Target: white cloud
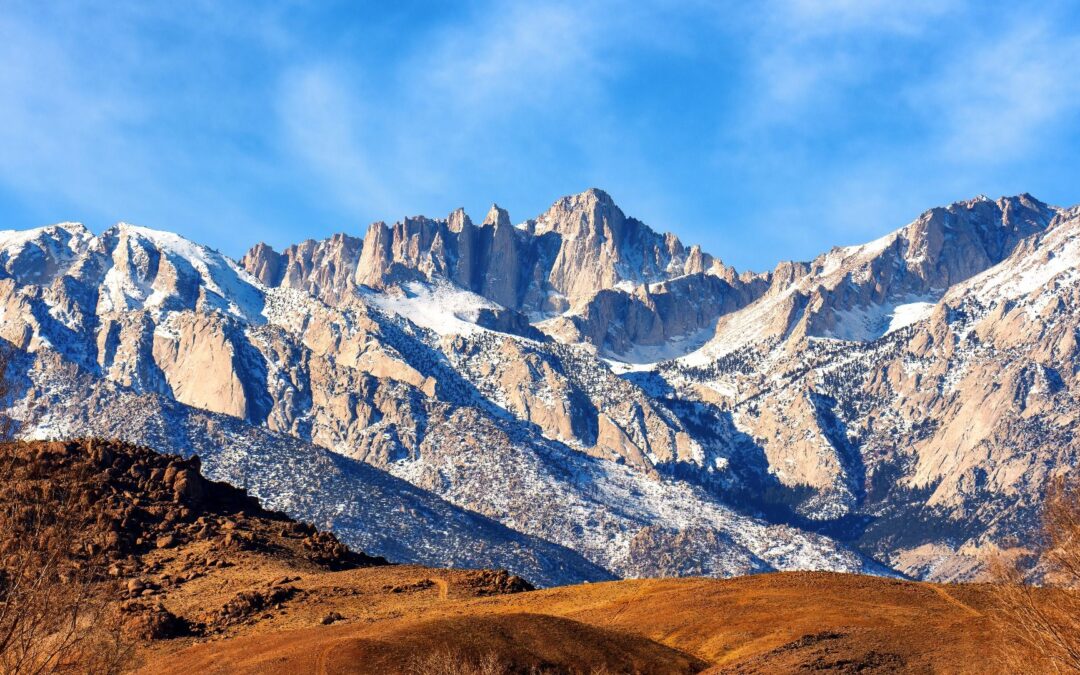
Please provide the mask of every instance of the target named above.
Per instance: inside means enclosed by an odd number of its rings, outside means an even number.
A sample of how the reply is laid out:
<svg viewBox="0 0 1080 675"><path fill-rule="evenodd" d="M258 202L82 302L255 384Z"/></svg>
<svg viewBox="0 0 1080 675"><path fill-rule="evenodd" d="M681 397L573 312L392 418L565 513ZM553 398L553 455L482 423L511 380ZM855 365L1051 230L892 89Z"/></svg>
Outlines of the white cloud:
<svg viewBox="0 0 1080 675"><path fill-rule="evenodd" d="M909 94L910 103L934 131L931 141L936 144L942 157L954 161L1004 162L1035 151L1060 131L1059 123L1080 109L1080 81L1075 73L1080 57L1080 38L1056 33L1048 24L1029 21L1016 21L1005 34L976 42L956 52L955 59L932 78L913 87Z"/></svg>
<svg viewBox="0 0 1080 675"><path fill-rule="evenodd" d="M315 172L317 181L327 187L331 195L347 208L357 212L384 211L400 207L394 191L386 178L394 171L389 166L380 171L376 164L372 135L376 133L375 129L367 126L367 108L356 93L349 90L341 76L325 65L292 70L283 77L277 111L284 135L286 150ZM388 164L394 158L386 158Z"/></svg>
<svg viewBox="0 0 1080 675"><path fill-rule="evenodd" d="M931 22L954 10L960 4L955 0L781 0L777 7L788 29L803 35L827 35L855 31L916 34L920 32Z"/></svg>
<svg viewBox="0 0 1080 675"><path fill-rule="evenodd" d="M565 95L584 95L601 70L600 53L607 43L594 14L581 5L512 4L507 11L486 13L468 24L449 27L438 36L432 49L424 49L407 69L419 79L421 92L438 93L441 105L463 107L476 114L503 113L506 109L565 102L560 100Z"/></svg>

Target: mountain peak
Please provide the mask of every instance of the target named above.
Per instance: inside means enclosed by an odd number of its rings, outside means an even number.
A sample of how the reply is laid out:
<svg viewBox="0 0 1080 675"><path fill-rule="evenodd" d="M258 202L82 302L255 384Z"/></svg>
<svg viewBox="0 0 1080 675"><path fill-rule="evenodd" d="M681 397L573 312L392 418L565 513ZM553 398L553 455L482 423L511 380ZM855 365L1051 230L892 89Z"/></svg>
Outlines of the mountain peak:
<svg viewBox="0 0 1080 675"><path fill-rule="evenodd" d="M84 223L76 221L63 221L38 229L46 229L44 230L54 229L63 230L70 233L82 235L91 233Z"/></svg>
<svg viewBox="0 0 1080 675"><path fill-rule="evenodd" d="M595 187L591 187L578 195L581 197L595 200L599 202L613 205L614 201L608 193L601 189Z"/></svg>
<svg viewBox="0 0 1080 675"><path fill-rule="evenodd" d="M30 240L44 235L55 234L60 232L64 232L68 234L80 236L92 236L87 227L82 222L66 221L65 221L24 230L6 230L0 231L0 239L7 240L7 239L16 238L23 240Z"/></svg>
<svg viewBox="0 0 1080 675"><path fill-rule="evenodd" d="M981 204L992 205L1002 208L1009 204L1019 204L1031 209L1040 211L1050 209L1048 205L1026 191L1015 195L1003 195L994 199L985 194L981 193L971 198L954 201L946 206L934 207L946 210L969 209ZM927 213L936 210L932 207Z"/></svg>
<svg viewBox="0 0 1080 675"><path fill-rule="evenodd" d="M19 231L15 230L0 231L0 278L14 278L22 282L33 281L42 282L64 272L75 258L87 248L94 236L82 223L63 222L32 229Z"/></svg>
<svg viewBox="0 0 1080 675"><path fill-rule="evenodd" d="M571 207L595 209L600 208L606 210L617 210L621 211L610 194L598 188L593 187L579 193L565 196L556 202L556 205L563 204Z"/></svg>
<svg viewBox="0 0 1080 675"><path fill-rule="evenodd" d="M577 194L564 196L558 200L543 214L538 218L535 230L537 234L554 231L567 237L603 237L607 234L619 233L626 218L624 214L607 193L597 188L592 188Z"/></svg>
<svg viewBox="0 0 1080 675"><path fill-rule="evenodd" d="M223 260L227 257L216 249L210 247L168 230L161 230L121 221L104 232L101 237L125 235L134 236L147 242L155 248L163 252L167 252L189 261Z"/></svg>
<svg viewBox="0 0 1080 675"><path fill-rule="evenodd" d="M460 207L451 212L447 219L448 228L453 232L460 232L467 227L472 225L471 220L463 208Z"/></svg>
<svg viewBox="0 0 1080 675"><path fill-rule="evenodd" d="M506 210L493 203L486 216L483 225L501 226L509 226L510 224L509 214Z"/></svg>

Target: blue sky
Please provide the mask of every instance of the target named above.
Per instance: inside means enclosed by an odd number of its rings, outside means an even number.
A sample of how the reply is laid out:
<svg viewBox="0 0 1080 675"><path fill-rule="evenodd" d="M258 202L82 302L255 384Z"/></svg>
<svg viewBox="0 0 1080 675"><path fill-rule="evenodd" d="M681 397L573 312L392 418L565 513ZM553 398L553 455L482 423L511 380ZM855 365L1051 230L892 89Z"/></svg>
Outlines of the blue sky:
<svg viewBox="0 0 1080 675"><path fill-rule="evenodd" d="M439 217L462 205L479 221L493 201L509 209L515 222L537 215L559 196L594 186L605 188L628 213L743 268L764 269L783 259L807 259L832 246L866 241L913 219L924 208L984 193L993 196L1027 191L1054 204L1080 203L1080 12L1073 3L848 0L672 3L598 1L505 3L269 3L15 2L0 4L0 228L24 228L61 220L81 220L97 231L120 219L179 232L238 256L259 239L278 246L343 230L358 234L371 222L421 213Z"/></svg>

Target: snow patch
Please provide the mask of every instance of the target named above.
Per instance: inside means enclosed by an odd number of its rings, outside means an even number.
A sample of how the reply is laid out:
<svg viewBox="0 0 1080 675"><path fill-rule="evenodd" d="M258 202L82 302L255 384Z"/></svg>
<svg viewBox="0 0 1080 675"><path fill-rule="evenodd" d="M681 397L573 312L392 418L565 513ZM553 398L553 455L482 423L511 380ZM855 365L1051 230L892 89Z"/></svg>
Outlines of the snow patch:
<svg viewBox="0 0 1080 675"><path fill-rule="evenodd" d="M916 323L929 317L933 310L935 303L926 301L918 301L916 302L902 304L894 307L890 322L885 332L887 334Z"/></svg>
<svg viewBox="0 0 1080 675"><path fill-rule="evenodd" d="M662 345L637 345L622 353L610 353L607 360L609 364L621 363L620 368L626 368L621 372L634 372L653 369L661 362L683 357L700 349L715 335L715 327L707 327L698 331L685 335L670 338Z"/></svg>
<svg viewBox="0 0 1080 675"><path fill-rule="evenodd" d="M387 312L401 316L419 326L433 331L441 335L470 335L484 329L476 324L481 309L500 309L500 306L476 294L447 283L439 282L428 284L420 282L409 282L398 288L382 293L371 293L366 296L370 303Z"/></svg>
<svg viewBox="0 0 1080 675"><path fill-rule="evenodd" d="M869 342L895 331L927 318L931 314L939 295L932 295L901 298L899 302L892 302L853 308L834 312L835 323L832 329L825 331L822 337L826 337L849 341Z"/></svg>

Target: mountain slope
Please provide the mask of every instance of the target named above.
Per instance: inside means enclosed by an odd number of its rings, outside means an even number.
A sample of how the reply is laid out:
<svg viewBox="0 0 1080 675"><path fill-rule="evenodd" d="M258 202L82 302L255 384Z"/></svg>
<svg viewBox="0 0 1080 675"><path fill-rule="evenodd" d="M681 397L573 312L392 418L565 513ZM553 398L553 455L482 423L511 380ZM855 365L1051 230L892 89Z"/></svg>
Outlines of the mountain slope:
<svg viewBox="0 0 1080 675"><path fill-rule="evenodd" d="M701 579L633 580L480 598L470 597L453 585L449 599L441 599L433 587L409 595L379 594L380 577L393 567L332 574L309 585L332 584L335 576L365 590L359 602L347 597L335 600L346 621L330 626L296 625L270 632L249 629L232 640L192 646L156 643L145 672L304 672L323 663L328 672L371 673L414 672L443 654L457 655L456 664L492 651L500 661L527 665L546 658L548 664L570 663L570 669L602 663L612 670L634 672L682 672L688 661L711 672L762 673L794 672L877 673L915 672L1006 673L991 645L1002 640L989 616L994 601L982 585L956 587L845 575L794 573L759 575L727 580ZM631 662L633 652L612 633L678 651L655 650L659 663ZM436 575L436 571L416 571L413 578ZM1052 668L1032 657L1032 668Z"/></svg>
<svg viewBox="0 0 1080 675"><path fill-rule="evenodd" d="M736 273L713 258L627 216L600 190L560 199L540 217L515 227L497 206L479 226L459 210L443 221L419 217L372 226L363 240L343 234L276 252L259 244L239 262L171 234L122 224L95 237L77 225L61 225L0 237L0 335L31 356L24 385L13 402L25 436L107 432L181 452L204 448L208 469L239 481L272 503L285 508L333 527L343 538L382 554L370 523L332 516L347 485L330 478L347 458L358 485L403 478L415 492L405 498L477 515L424 552L410 542L396 558L450 564L478 564L465 538L477 526L485 555L544 584L596 577L701 574L722 576L775 569L898 570L924 579L972 578L998 546L1028 541L1045 482L1075 466L1075 294L1077 211L1047 206L1031 197L981 198L930 210L907 226L870 244L833 250L808 263L783 263L769 274ZM216 450L193 431L172 435L169 427L197 429L211 420L227 447ZM546 552L530 561L525 548L536 545ZM319 470L296 472L308 460Z"/></svg>
<svg viewBox="0 0 1080 675"><path fill-rule="evenodd" d="M1029 542L1046 482L1076 466L1076 314L1077 237L1080 231L1076 210L1058 210L1052 219L1026 218L1028 234L1021 239L1007 221L1024 207L1015 200L993 203L978 201L961 205L963 214L980 210L1001 213L1004 236L998 250L1006 257L975 275L973 265L935 302L929 302L915 321L866 342L807 338L795 349L790 333L785 342L762 341L715 360L704 351L657 369L674 388L731 408L736 425L759 447L798 512L912 575L941 579L969 578L1003 545Z"/></svg>
<svg viewBox="0 0 1080 675"><path fill-rule="evenodd" d="M337 533L347 545L399 562L474 568L494 565L530 573L537 584L551 585L612 578L611 574L568 549L519 533L473 512L458 508L433 495L376 469L290 437L269 432L236 419L179 404L155 394L138 395L110 383L95 382L91 376L48 352L33 358L17 359L8 370L18 372L20 406L13 411L22 421L21 435L28 438L73 438L95 436L148 445L187 457L198 455L205 476L243 488L267 506Z"/></svg>
<svg viewBox="0 0 1080 675"><path fill-rule="evenodd" d="M885 572L883 568L823 536L767 523L724 505L691 484L660 479L654 466L692 456L696 445L676 418L586 352L573 356L554 344L479 329L478 336L434 333L384 309L385 297L356 292L332 306L300 289L268 288L221 254L167 234L123 224L96 237L49 286L8 282L2 334L35 357L15 406L24 437L109 434L186 454L197 447L211 475L244 485L272 505L333 528L345 540L394 559L443 564L501 564L545 584L625 575L697 572L720 575L804 567ZM513 531L492 531L485 518L468 521L422 551L408 519L386 530L382 540L370 540L397 506L365 500L368 511L349 501L350 481L364 494L380 490L377 472L355 463L342 474L340 460L316 459L289 435L382 468L460 507L506 525ZM220 436L216 445L192 437L208 423ZM465 542L472 527L483 545ZM423 502L421 493L393 498ZM409 542L401 551L389 547L397 540ZM572 560L571 550L590 561Z"/></svg>

